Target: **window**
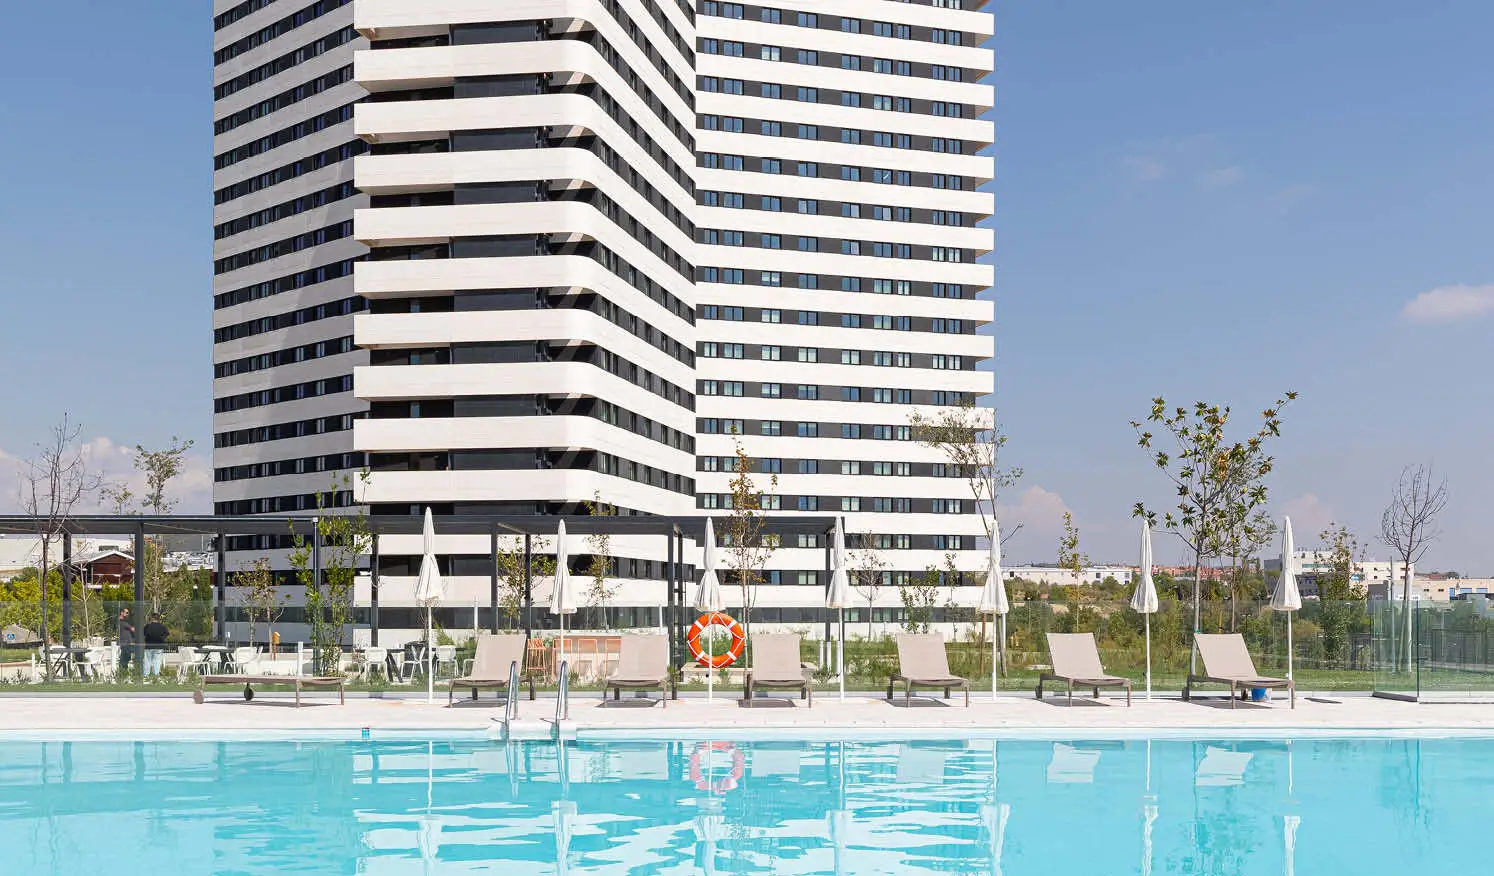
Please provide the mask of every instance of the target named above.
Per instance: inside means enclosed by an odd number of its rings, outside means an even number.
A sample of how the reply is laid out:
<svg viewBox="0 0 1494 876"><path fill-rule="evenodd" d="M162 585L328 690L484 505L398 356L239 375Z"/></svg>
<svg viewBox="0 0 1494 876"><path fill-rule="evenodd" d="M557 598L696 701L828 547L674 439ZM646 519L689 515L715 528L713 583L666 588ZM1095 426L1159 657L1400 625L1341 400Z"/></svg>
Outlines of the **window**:
<svg viewBox="0 0 1494 876"><path fill-rule="evenodd" d="M847 17L842 19L840 28L842 32L853 33L861 33L861 20Z"/></svg>
<svg viewBox="0 0 1494 876"><path fill-rule="evenodd" d="M888 388L877 388L872 390L872 402L877 403L892 403L892 390Z"/></svg>
<svg viewBox="0 0 1494 876"><path fill-rule="evenodd" d="M814 13L798 12L796 24L801 27L814 28L818 28L818 16Z"/></svg>
<svg viewBox="0 0 1494 876"><path fill-rule="evenodd" d="M735 41L723 41L721 54L736 57L743 57L745 48L743 43Z"/></svg>
<svg viewBox="0 0 1494 876"><path fill-rule="evenodd" d="M841 327L850 328L862 328L862 318L860 314L841 314Z"/></svg>
<svg viewBox="0 0 1494 876"><path fill-rule="evenodd" d="M857 402L861 402L861 389L858 387L842 387L841 393L842 401Z"/></svg>
<svg viewBox="0 0 1494 876"><path fill-rule="evenodd" d="M782 14L781 10L769 8L763 8L761 11L761 21L767 23L778 24L782 23L781 18Z"/></svg>
<svg viewBox="0 0 1494 876"><path fill-rule="evenodd" d="M818 102L818 92L817 88L809 87L799 87L797 90L797 99L801 102Z"/></svg>
<svg viewBox="0 0 1494 876"><path fill-rule="evenodd" d="M858 129L841 129L841 142L847 144L860 144L862 141L862 132Z"/></svg>
<svg viewBox="0 0 1494 876"><path fill-rule="evenodd" d="M890 96L878 95L874 95L872 98L871 108L879 110L891 110L893 105L893 100Z"/></svg>
<svg viewBox="0 0 1494 876"><path fill-rule="evenodd" d="M699 394L705 396L712 396L719 395L719 386L718 381L710 380L704 380L700 382L699 390Z"/></svg>
<svg viewBox="0 0 1494 876"><path fill-rule="evenodd" d="M720 498L720 494L709 493L700 495L701 503L701 507L705 509L718 509L721 507Z"/></svg>
<svg viewBox="0 0 1494 876"><path fill-rule="evenodd" d="M810 237L799 237L797 240L798 250L804 252L819 252L819 242L818 238Z"/></svg>
<svg viewBox="0 0 1494 876"><path fill-rule="evenodd" d="M852 277L841 277L841 291L857 292L861 292L861 282L860 278Z"/></svg>
<svg viewBox="0 0 1494 876"><path fill-rule="evenodd" d="M860 497L841 497L840 506L842 512L859 512L861 509L861 502Z"/></svg>
<svg viewBox="0 0 1494 876"><path fill-rule="evenodd" d="M781 236L777 234L770 234L764 233L760 235L760 244L761 248L770 249L782 249Z"/></svg>
<svg viewBox="0 0 1494 876"><path fill-rule="evenodd" d="M849 70L854 70L858 71L862 69L862 60L860 56L850 55L841 55L841 68Z"/></svg>
<svg viewBox="0 0 1494 876"><path fill-rule="evenodd" d="M893 62L889 59L873 59L872 72L890 74L893 70Z"/></svg>
<svg viewBox="0 0 1494 876"><path fill-rule="evenodd" d="M797 397L801 400L819 400L819 385L799 385L797 391Z"/></svg>
<svg viewBox="0 0 1494 876"><path fill-rule="evenodd" d="M872 27L872 32L874 36L889 37L893 36L893 24L885 22L873 22Z"/></svg>
<svg viewBox="0 0 1494 876"><path fill-rule="evenodd" d="M797 510L802 511L819 511L819 501L817 496L800 496L797 500Z"/></svg>
<svg viewBox="0 0 1494 876"><path fill-rule="evenodd" d="M781 211L781 198L777 196L762 196L761 201L761 209L765 211L777 212Z"/></svg>
<svg viewBox="0 0 1494 876"><path fill-rule="evenodd" d="M797 212L801 214L812 215L818 214L818 201L814 199L799 199L797 203Z"/></svg>
<svg viewBox="0 0 1494 876"><path fill-rule="evenodd" d="M931 41L938 44L957 45L962 45L962 32L958 31L938 29L931 30Z"/></svg>
<svg viewBox="0 0 1494 876"><path fill-rule="evenodd" d="M843 475L861 475L861 462L852 460L850 461L842 461L840 473Z"/></svg>
<svg viewBox="0 0 1494 876"><path fill-rule="evenodd" d="M744 423L742 419L721 419L723 433L728 434L739 435L744 434Z"/></svg>
<svg viewBox="0 0 1494 876"><path fill-rule="evenodd" d="M775 271L762 271L760 274L760 285L767 286L777 287L782 285L782 276L781 272Z"/></svg>
<svg viewBox="0 0 1494 876"><path fill-rule="evenodd" d="M760 386L760 396L766 398L782 398L782 393L781 384L777 383L762 383Z"/></svg>
<svg viewBox="0 0 1494 876"><path fill-rule="evenodd" d="M797 163L797 175L801 177L818 177L818 166L817 162L806 162L802 161Z"/></svg>
<svg viewBox="0 0 1494 876"><path fill-rule="evenodd" d="M874 242L872 249L872 254L874 257L887 258L892 257L894 252L893 244L884 242Z"/></svg>
<svg viewBox="0 0 1494 876"><path fill-rule="evenodd" d="M963 537L960 535L934 535L934 548L941 550L963 550Z"/></svg>
<svg viewBox="0 0 1494 876"><path fill-rule="evenodd" d="M841 254L846 255L861 255L861 245L859 241L847 240L841 240Z"/></svg>
<svg viewBox="0 0 1494 876"><path fill-rule="evenodd" d="M962 513L962 509L963 503L961 499L936 499L932 500L932 513L941 513L958 514Z"/></svg>
<svg viewBox="0 0 1494 876"><path fill-rule="evenodd" d="M736 359L744 359L744 345L739 343L720 343L721 354L721 358Z"/></svg>
<svg viewBox="0 0 1494 876"><path fill-rule="evenodd" d="M861 218L861 205L853 203L842 203L842 218Z"/></svg>
<svg viewBox="0 0 1494 876"><path fill-rule="evenodd" d="M744 384L740 381L723 381L721 384L721 395L726 396L742 397L744 394Z"/></svg>
<svg viewBox="0 0 1494 876"><path fill-rule="evenodd" d="M963 298L963 288L961 284L956 284L934 283L932 286L932 292L934 297L945 298Z"/></svg>
<svg viewBox="0 0 1494 876"><path fill-rule="evenodd" d="M962 176L949 174L931 174L931 184L933 188L939 188L953 190L958 190L962 189L963 180Z"/></svg>
<svg viewBox="0 0 1494 876"><path fill-rule="evenodd" d="M775 458L768 458L760 460L760 469L763 473L774 474L782 473L782 460Z"/></svg>
<svg viewBox="0 0 1494 876"><path fill-rule="evenodd" d="M889 169L874 169L871 170L871 181L880 184L891 184L893 177L893 171Z"/></svg>
<svg viewBox="0 0 1494 876"><path fill-rule="evenodd" d="M764 136L781 136L781 123L774 121L763 121L760 125L760 133ZM761 160L764 172L777 173L781 172L776 168L779 162L777 159L769 159L765 158ZM770 170L768 169L770 162L776 169Z"/></svg>
<svg viewBox="0 0 1494 876"><path fill-rule="evenodd" d="M760 47L760 59L766 61L781 61L781 51L780 47L774 46L767 46L765 45Z"/></svg>
<svg viewBox="0 0 1494 876"><path fill-rule="evenodd" d="M810 125L800 124L798 127L798 139L818 140L818 125Z"/></svg>
<svg viewBox="0 0 1494 876"><path fill-rule="evenodd" d="M765 309L760 310L760 321L764 323L781 323L782 319L782 311L779 309Z"/></svg>
<svg viewBox="0 0 1494 876"><path fill-rule="evenodd" d="M764 361L780 361L782 357L782 350L781 346L775 345L763 345L760 349L760 358Z"/></svg>
<svg viewBox="0 0 1494 876"><path fill-rule="evenodd" d="M803 65L818 66L819 60L817 51L801 49L797 51L797 62Z"/></svg>
<svg viewBox="0 0 1494 876"><path fill-rule="evenodd" d="M804 533L800 533L797 537L797 547L802 548L818 548L821 546L818 534Z"/></svg>
<svg viewBox="0 0 1494 876"><path fill-rule="evenodd" d="M800 274L798 277L798 285L801 290L814 290L819 288L819 280L818 275L810 274Z"/></svg>
<svg viewBox="0 0 1494 876"><path fill-rule="evenodd" d="M797 471L801 474L817 474L819 471L819 464L818 460L808 459L800 459L797 464Z"/></svg>
<svg viewBox="0 0 1494 876"><path fill-rule="evenodd" d="M806 423L802 422L797 425L797 437L808 437L815 438L819 437L819 427L818 423Z"/></svg>
<svg viewBox="0 0 1494 876"><path fill-rule="evenodd" d="M861 107L861 94L852 92L841 92L841 105L847 107Z"/></svg>
<svg viewBox="0 0 1494 876"><path fill-rule="evenodd" d="M932 78L936 80L951 81L957 82L962 81L962 69L957 67L938 65L933 65L931 69Z"/></svg>
<svg viewBox="0 0 1494 876"><path fill-rule="evenodd" d="M899 170L894 173L894 184L901 186L910 186L912 183L911 172Z"/></svg>
<svg viewBox="0 0 1494 876"><path fill-rule="evenodd" d="M717 0L703 0L701 7L701 14L739 19L744 18L744 8L742 4L737 3L717 2Z"/></svg>
<svg viewBox="0 0 1494 876"><path fill-rule="evenodd" d="M780 436L782 433L782 425L781 421L771 420L765 420L760 423L760 431L763 436Z"/></svg>
<svg viewBox="0 0 1494 876"><path fill-rule="evenodd" d="M797 353L797 361L804 363L815 363L819 362L819 348L808 348L800 347Z"/></svg>
<svg viewBox="0 0 1494 876"><path fill-rule="evenodd" d="M741 133L744 129L744 124L743 119L737 117L722 117L721 120L720 130L732 133Z"/></svg>
<svg viewBox="0 0 1494 876"><path fill-rule="evenodd" d="M846 439L859 439L862 437L861 430L861 424L841 424L841 438Z"/></svg>
<svg viewBox="0 0 1494 876"><path fill-rule="evenodd" d="M861 171L859 167L841 166L841 176L842 180L853 181L860 181L861 177Z"/></svg>
<svg viewBox="0 0 1494 876"><path fill-rule="evenodd" d="M782 85L774 83L760 83L760 93L761 97L773 99L777 99L781 98Z"/></svg>
<svg viewBox="0 0 1494 876"><path fill-rule="evenodd" d="M715 342L701 342L698 355L703 358L716 358L720 356L719 345Z"/></svg>
<svg viewBox="0 0 1494 876"><path fill-rule="evenodd" d="M894 363L896 367L911 367L911 353L901 352L895 354L895 358Z"/></svg>
<svg viewBox="0 0 1494 876"><path fill-rule="evenodd" d="M841 364L846 365L861 365L861 351L857 350L841 350Z"/></svg>

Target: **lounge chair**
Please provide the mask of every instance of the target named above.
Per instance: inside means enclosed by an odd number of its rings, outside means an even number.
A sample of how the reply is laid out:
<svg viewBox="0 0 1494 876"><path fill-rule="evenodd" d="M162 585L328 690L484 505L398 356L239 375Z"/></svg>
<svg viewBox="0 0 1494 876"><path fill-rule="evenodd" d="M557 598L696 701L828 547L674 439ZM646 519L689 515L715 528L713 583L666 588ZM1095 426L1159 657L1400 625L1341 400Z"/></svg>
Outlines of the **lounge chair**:
<svg viewBox="0 0 1494 876"><path fill-rule="evenodd" d="M667 709L667 699L677 698L677 684L669 668L669 641L664 635L622 635L617 669L603 684L602 695L604 702L609 689L613 692L613 700L620 700L621 689L644 690L658 689L661 695L660 701Z"/></svg>
<svg viewBox="0 0 1494 876"><path fill-rule="evenodd" d="M751 655L753 666L745 673L744 703L751 708L755 689L779 689L798 690L811 708L813 704L812 684L802 667L800 655L800 636L792 633L759 634L754 637Z"/></svg>
<svg viewBox="0 0 1494 876"><path fill-rule="evenodd" d="M1231 692L1231 708L1234 709L1241 693L1253 688L1279 689L1286 688L1289 692L1291 708L1295 709L1295 685L1291 679L1261 676L1256 670L1243 638L1240 634L1197 634L1194 639L1204 670L1202 674L1190 674L1182 693L1183 701L1190 701L1194 685L1204 683L1229 685Z"/></svg>
<svg viewBox="0 0 1494 876"><path fill-rule="evenodd" d="M893 697L894 685L901 681L905 689L905 705L911 705L911 693L914 687L943 688L945 700L949 698L953 687L962 687L965 697L965 707L969 707L969 680L950 673L943 637L939 634L904 634L897 637L899 667L897 672L890 675L886 698L891 701Z"/></svg>
<svg viewBox="0 0 1494 876"><path fill-rule="evenodd" d="M466 688L471 690L471 699L476 701L480 689L502 689L508 686L512 667L517 664L520 671L520 679L528 681L530 701L535 699L535 685L533 675L524 671L524 656L527 638L524 634L491 634L477 636L475 654L464 677L451 679L449 689L449 706L454 700L455 689Z"/></svg>
<svg viewBox="0 0 1494 876"><path fill-rule="evenodd" d="M1095 699L1099 698L1100 687L1124 687L1126 694L1128 708L1131 704L1132 682L1126 678L1106 674L1103 669L1092 633L1073 633L1067 634L1047 633L1052 671L1041 673L1035 694L1040 701L1044 693L1044 683L1050 681L1063 682L1067 685L1068 703L1072 705L1074 687L1093 689Z"/></svg>

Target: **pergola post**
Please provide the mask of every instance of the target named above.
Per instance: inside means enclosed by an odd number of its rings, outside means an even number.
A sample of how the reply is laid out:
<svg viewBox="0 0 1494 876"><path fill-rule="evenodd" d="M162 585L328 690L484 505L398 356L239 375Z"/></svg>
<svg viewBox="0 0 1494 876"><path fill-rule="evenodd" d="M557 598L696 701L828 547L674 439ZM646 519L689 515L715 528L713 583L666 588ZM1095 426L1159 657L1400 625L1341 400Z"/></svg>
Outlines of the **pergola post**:
<svg viewBox="0 0 1494 876"><path fill-rule="evenodd" d="M524 536L523 602L524 620L526 638L532 638L533 632L533 604L532 581L532 536L526 532Z"/></svg>
<svg viewBox="0 0 1494 876"><path fill-rule="evenodd" d="M215 539L216 561L214 578L215 590L215 599L216 643L225 643L227 639L226 632L227 611L226 606L226 536L225 532L218 532Z"/></svg>
<svg viewBox="0 0 1494 876"><path fill-rule="evenodd" d="M663 621L668 642L671 665L680 663L681 655L677 640L675 619L676 596L675 539L672 528L666 532L666 564L665 571L666 603L661 612L661 618L668 618Z"/></svg>
<svg viewBox="0 0 1494 876"><path fill-rule="evenodd" d="M829 610L824 607L825 603L828 599L833 569L833 544L834 538L832 529L823 535L825 542L825 561L824 596L820 608L825 612L823 648L827 647L832 640L831 620Z"/></svg>
<svg viewBox="0 0 1494 876"><path fill-rule="evenodd" d="M372 537L370 563L370 646L378 647L379 641L380 620L379 615L379 573L380 553L379 548L380 536L375 533Z"/></svg>
<svg viewBox="0 0 1494 876"><path fill-rule="evenodd" d="M494 634L499 633L499 595L500 591L499 558L499 527L494 524L490 537L490 557L491 561L490 578L490 631Z"/></svg>
<svg viewBox="0 0 1494 876"><path fill-rule="evenodd" d="M319 518L312 517L312 550L311 554L312 568L312 585L320 598L322 585L321 558L321 540ZM326 618L325 606L318 599L318 615L315 619L311 629L319 628ZM317 674L321 673L321 647L323 643L313 641L314 662L318 667Z"/></svg>
<svg viewBox="0 0 1494 876"><path fill-rule="evenodd" d="M133 660L137 669L143 671L144 652L143 633L145 618L145 585L146 545L145 526L143 522L136 524L133 540L135 555L133 567L134 603L130 625L136 629L132 642Z"/></svg>
<svg viewBox="0 0 1494 876"><path fill-rule="evenodd" d="M72 588L73 572L71 557L72 538L71 533L64 529L62 536L62 643L65 648L71 648L72 642L71 626L72 622L71 592Z"/></svg>

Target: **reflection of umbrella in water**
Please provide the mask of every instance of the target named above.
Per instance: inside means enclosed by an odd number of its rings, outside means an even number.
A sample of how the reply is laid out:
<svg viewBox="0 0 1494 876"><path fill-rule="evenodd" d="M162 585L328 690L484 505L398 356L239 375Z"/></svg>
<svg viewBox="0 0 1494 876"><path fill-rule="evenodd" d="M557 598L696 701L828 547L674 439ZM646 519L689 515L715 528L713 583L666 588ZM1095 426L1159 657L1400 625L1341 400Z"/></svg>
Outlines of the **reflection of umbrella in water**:
<svg viewBox="0 0 1494 876"><path fill-rule="evenodd" d="M1300 815L1285 815L1284 820L1284 832L1285 876L1294 876L1295 866L1296 835L1300 822ZM1288 792L1289 803L1294 805L1294 773L1293 754L1290 740L1287 741L1289 787Z"/></svg>
<svg viewBox="0 0 1494 876"><path fill-rule="evenodd" d="M991 873L995 876L1001 876L1001 865L1006 827L1010 816L1011 808L1009 804L996 802L997 790L997 741L992 742L992 771L989 801L980 805L980 815L982 824L987 833L991 863Z"/></svg>
<svg viewBox="0 0 1494 876"><path fill-rule="evenodd" d="M420 818L418 841L422 857L424 871L427 876L433 872L439 857L441 827L439 817L433 814L433 741L428 741L428 761L427 802L426 811Z"/></svg>
<svg viewBox="0 0 1494 876"><path fill-rule="evenodd" d="M1150 788L1151 768L1151 742L1149 738L1146 742L1146 792L1143 799L1144 804L1143 853L1141 872L1142 876L1151 876L1153 865L1153 826L1159 816L1159 811L1155 796L1151 794Z"/></svg>
<svg viewBox="0 0 1494 876"><path fill-rule="evenodd" d="M697 840L697 852L703 872L709 876L714 876L716 869L717 845L723 833L725 817L721 810L721 800L710 795L700 802L701 811L697 814L694 824L694 829Z"/></svg>
<svg viewBox="0 0 1494 876"><path fill-rule="evenodd" d="M827 818L830 838L833 845L834 860L836 876L841 876L845 871L845 861L851 823L851 815L846 804L845 742L837 742L838 773L837 792L837 808L829 813Z"/></svg>
<svg viewBox="0 0 1494 876"><path fill-rule="evenodd" d="M573 827L572 823L577 813L576 804L568 799L568 757L563 739L557 743L557 769L560 782L560 798L552 804L556 849L556 873L562 876L568 872L568 860Z"/></svg>

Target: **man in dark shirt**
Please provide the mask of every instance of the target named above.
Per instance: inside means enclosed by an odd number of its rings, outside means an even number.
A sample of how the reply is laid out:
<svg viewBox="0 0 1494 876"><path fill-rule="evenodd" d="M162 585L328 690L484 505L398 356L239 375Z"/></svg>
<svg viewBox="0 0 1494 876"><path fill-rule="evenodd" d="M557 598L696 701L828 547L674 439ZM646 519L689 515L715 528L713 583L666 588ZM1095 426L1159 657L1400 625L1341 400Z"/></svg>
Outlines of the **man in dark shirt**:
<svg viewBox="0 0 1494 876"><path fill-rule="evenodd" d="M128 670L133 654L135 628L130 622L130 612L128 608L123 608L120 613L118 623L119 673L123 675Z"/></svg>
<svg viewBox="0 0 1494 876"><path fill-rule="evenodd" d="M164 651L169 633L167 628L162 621L159 613L151 613L149 621L143 630L143 640L145 644L143 675L148 676L159 676L164 658Z"/></svg>

